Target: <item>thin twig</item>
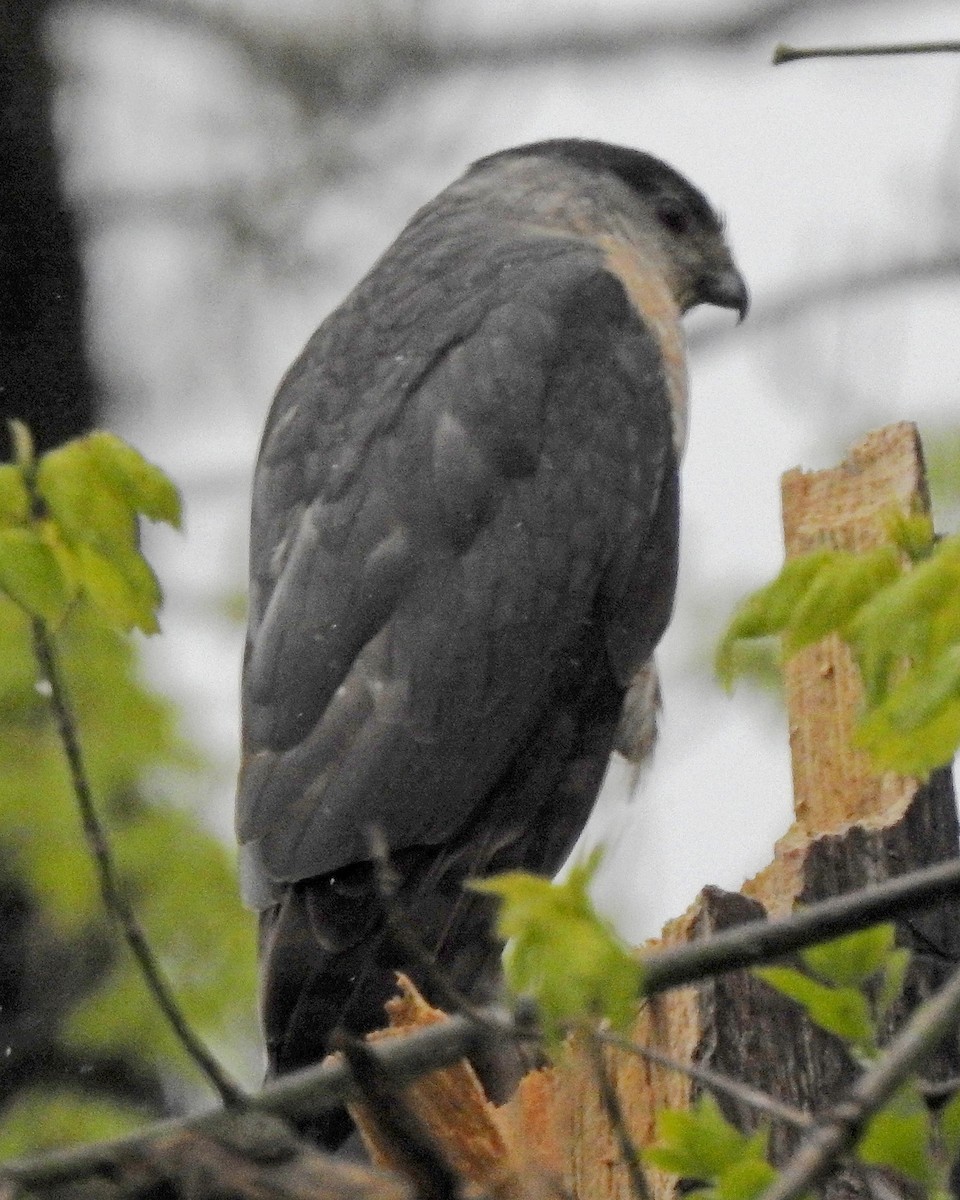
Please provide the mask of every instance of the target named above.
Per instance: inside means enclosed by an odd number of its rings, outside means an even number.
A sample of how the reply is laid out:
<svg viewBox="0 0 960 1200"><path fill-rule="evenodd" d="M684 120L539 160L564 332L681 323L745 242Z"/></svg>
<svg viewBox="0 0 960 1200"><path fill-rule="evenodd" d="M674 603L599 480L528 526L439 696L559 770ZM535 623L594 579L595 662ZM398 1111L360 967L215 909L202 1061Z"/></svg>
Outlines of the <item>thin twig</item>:
<svg viewBox="0 0 960 1200"><path fill-rule="evenodd" d="M817 903L785 919L751 921L686 945L644 955L643 993L649 996L717 974L754 966L794 951L911 912L935 906L947 896L960 893L960 860L951 860Z"/></svg>
<svg viewBox="0 0 960 1200"><path fill-rule="evenodd" d="M808 1114L748 1084L697 1064L681 1062L655 1049L633 1041L628 1038L606 1030L600 1030L594 1035L599 1041L657 1064L669 1070L675 1071L696 1081L712 1092L727 1096L734 1100L795 1128L809 1129L814 1121Z"/></svg>
<svg viewBox="0 0 960 1200"><path fill-rule="evenodd" d="M606 1116L616 1139L629 1179L631 1189L637 1200L650 1200L650 1192L637 1147L627 1127L617 1091L606 1065L602 1043L592 1028L584 1027L581 1031L587 1047L600 1098Z"/></svg>
<svg viewBox="0 0 960 1200"><path fill-rule="evenodd" d="M954 1076L943 1080L927 1081L920 1081L920 1091L926 1103L936 1106L943 1103L953 1097L960 1089L960 1077Z"/></svg>
<svg viewBox="0 0 960 1200"><path fill-rule="evenodd" d="M772 60L774 66L797 60L842 57L908 55L938 53L960 53L960 41L947 41L840 47L796 48L781 43L775 47Z"/></svg>
<svg viewBox="0 0 960 1200"><path fill-rule="evenodd" d="M59 735L69 768L73 791L79 807L85 839L96 866L102 897L107 910L117 921L150 991L182 1046L217 1092L226 1107L238 1107L247 1103L245 1094L223 1069L189 1025L153 953L145 934L120 884L106 832L98 817L77 731L59 665L53 640L42 620L33 619L33 635L36 657L50 688L49 700L56 719Z"/></svg>
<svg viewBox="0 0 960 1200"><path fill-rule="evenodd" d="M798 1200L825 1178L838 1158L853 1148L869 1118L885 1104L902 1084L955 1028L960 1020L960 973L959 969L950 978L945 986L917 1009L877 1063L856 1081L845 1100L834 1106L804 1139L796 1152L769 1188L761 1195L760 1200Z"/></svg>

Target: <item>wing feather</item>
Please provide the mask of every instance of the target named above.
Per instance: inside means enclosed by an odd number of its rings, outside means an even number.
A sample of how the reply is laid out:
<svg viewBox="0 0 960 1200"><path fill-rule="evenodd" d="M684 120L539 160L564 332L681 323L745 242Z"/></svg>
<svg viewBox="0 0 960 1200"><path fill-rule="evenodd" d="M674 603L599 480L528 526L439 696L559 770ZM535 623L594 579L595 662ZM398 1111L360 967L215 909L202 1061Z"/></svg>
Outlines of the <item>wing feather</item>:
<svg viewBox="0 0 960 1200"><path fill-rule="evenodd" d="M252 546L253 597L243 691L245 755L238 800L238 833L246 845L249 900L267 904L274 885L319 874L368 857L367 827L377 823L393 849L441 843L466 823L536 726L583 626L606 606L617 624L611 640L655 644L669 613L673 580L666 580L667 610L626 622L621 592L638 584L629 564L643 557L673 462L668 397L655 341L630 307L621 284L583 244L532 237L485 256L485 268L469 271L470 296L438 297L433 310L421 296L417 326L405 325L393 347L381 306L391 303L390 282L404 273L388 258L317 334L279 392L258 465ZM382 332L378 350L363 343L373 326Z"/></svg>

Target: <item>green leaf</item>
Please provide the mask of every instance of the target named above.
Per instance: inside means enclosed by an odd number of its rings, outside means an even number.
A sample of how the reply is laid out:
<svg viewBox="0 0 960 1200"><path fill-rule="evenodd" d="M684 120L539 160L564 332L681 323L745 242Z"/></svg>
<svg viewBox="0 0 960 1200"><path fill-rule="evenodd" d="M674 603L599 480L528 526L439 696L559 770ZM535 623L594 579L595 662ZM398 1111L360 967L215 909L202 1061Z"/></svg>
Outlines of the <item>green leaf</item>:
<svg viewBox="0 0 960 1200"><path fill-rule="evenodd" d="M897 1094L892 1102L871 1119L857 1147L858 1156L865 1162L872 1165L894 1169L924 1187L935 1179L937 1172L930 1153L929 1134L929 1115L915 1086L908 1085Z"/></svg>
<svg viewBox="0 0 960 1200"><path fill-rule="evenodd" d="M57 557L34 530L21 528L0 529L0 588L26 612L50 625L57 625L63 617L72 598L71 588L60 567Z"/></svg>
<svg viewBox="0 0 960 1200"><path fill-rule="evenodd" d="M507 982L514 992L535 997L547 1036L556 1043L564 1024L585 1017L604 1017L616 1028L625 1028L636 1013L641 977L641 964L614 932L611 925L595 912L587 888L599 862L599 852L593 853L587 862L573 865L564 881L558 883L523 872L512 872L469 884L476 890L496 895L500 901L496 927L501 936L512 941L504 958Z"/></svg>
<svg viewBox="0 0 960 1200"><path fill-rule="evenodd" d="M707 1093L691 1110L665 1110L658 1115L656 1125L656 1143L644 1151L644 1158L653 1165L685 1177L712 1182L734 1167L745 1162L763 1161L766 1153L766 1135L764 1131L751 1135L744 1135L724 1117L715 1099Z"/></svg>
<svg viewBox="0 0 960 1200"><path fill-rule="evenodd" d="M886 523L887 532L890 540L914 562L919 562L930 554L935 544L935 536L932 518L929 513L923 512L905 514L895 506L889 514Z"/></svg>
<svg viewBox="0 0 960 1200"><path fill-rule="evenodd" d="M775 580L746 599L737 610L718 648L715 668L725 686L730 687L733 681L736 665L733 655L733 645L740 640L772 636L780 633L786 628L797 605L816 579L835 559L837 552L823 548L810 554L796 557L786 563Z"/></svg>
<svg viewBox="0 0 960 1200"><path fill-rule="evenodd" d="M784 635L785 651L790 654L821 639L830 633L841 629L852 619L859 608L882 588L897 578L901 571L897 550L889 545L859 554L837 552L826 566L818 572L792 610Z"/></svg>
<svg viewBox="0 0 960 1200"><path fill-rule="evenodd" d="M93 458L103 474L117 490L125 496L131 509L155 521L162 521L179 529L182 517L180 493L162 470L149 462L134 448L116 436L104 431L98 431L89 435L86 440Z"/></svg>
<svg viewBox="0 0 960 1200"><path fill-rule="evenodd" d="M73 554L80 581L98 607L118 628L128 630L137 627L150 634L158 630L156 612L161 600L159 584L139 550L137 513L178 525L181 507L176 489L159 470L114 435L97 433L73 441L45 455L40 462L36 482L58 537Z"/></svg>
<svg viewBox="0 0 960 1200"><path fill-rule="evenodd" d="M718 1200L752 1200L760 1195L772 1184L778 1173L774 1167L762 1157L747 1158L728 1167L719 1178L715 1189Z"/></svg>
<svg viewBox="0 0 960 1200"><path fill-rule="evenodd" d="M878 1019L883 1020L891 1006L902 994L907 972L911 961L911 951L906 948L897 948L891 951L881 970L880 979L876 1000Z"/></svg>
<svg viewBox="0 0 960 1200"><path fill-rule="evenodd" d="M136 546L137 532L133 512L125 496L104 475L86 438L71 441L43 456L37 468L37 489L49 513L69 542L90 544L108 557L116 550L126 550Z"/></svg>
<svg viewBox="0 0 960 1200"><path fill-rule="evenodd" d="M848 987L835 987L823 984L792 968L771 966L754 969L756 975L778 991L801 1005L810 1020L822 1028L864 1051L872 1051L875 1046L875 1030L868 1002L860 992Z"/></svg>
<svg viewBox="0 0 960 1200"><path fill-rule="evenodd" d="M925 662L931 650L944 649L960 631L960 607L956 602L960 589L960 566L953 548L940 547L934 556L906 573L894 583L883 589L864 605L850 623L845 635L856 653L870 704L876 704L883 699L896 672L901 672L905 657L909 656L916 662ZM938 646L934 641L934 621L938 614L945 635ZM949 619L951 609L957 614L951 624Z"/></svg>
<svg viewBox="0 0 960 1200"><path fill-rule="evenodd" d="M0 524L23 524L28 521L30 513L29 498L22 472L19 466L8 464L0 465Z"/></svg>
<svg viewBox="0 0 960 1200"><path fill-rule="evenodd" d="M806 966L822 980L830 984L852 987L862 985L883 967L895 947L895 928L892 923L878 925L819 944L804 950L801 956Z"/></svg>
<svg viewBox="0 0 960 1200"><path fill-rule="evenodd" d="M950 761L960 740L960 646L946 652L930 671L913 671L900 682L881 705L865 715L855 733L856 744L869 752L878 768L924 778L931 770Z"/></svg>
<svg viewBox="0 0 960 1200"><path fill-rule="evenodd" d="M96 606L117 627L127 631L137 626L148 635L157 632L160 628L154 612L160 601L160 592L155 578L143 559L137 553L115 554L111 560L90 546L82 544L76 548L83 586Z"/></svg>

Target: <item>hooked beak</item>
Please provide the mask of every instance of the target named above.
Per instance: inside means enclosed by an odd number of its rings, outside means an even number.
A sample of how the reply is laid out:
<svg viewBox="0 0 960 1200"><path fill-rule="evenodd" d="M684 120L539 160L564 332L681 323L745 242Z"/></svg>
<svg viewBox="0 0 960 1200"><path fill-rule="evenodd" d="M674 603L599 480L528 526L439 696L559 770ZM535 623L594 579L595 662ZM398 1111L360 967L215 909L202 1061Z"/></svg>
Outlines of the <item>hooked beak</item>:
<svg viewBox="0 0 960 1200"><path fill-rule="evenodd" d="M699 289L698 298L701 303L706 303L735 310L738 314L740 323L746 317L749 307L749 294L745 281L737 269L731 264L704 276Z"/></svg>

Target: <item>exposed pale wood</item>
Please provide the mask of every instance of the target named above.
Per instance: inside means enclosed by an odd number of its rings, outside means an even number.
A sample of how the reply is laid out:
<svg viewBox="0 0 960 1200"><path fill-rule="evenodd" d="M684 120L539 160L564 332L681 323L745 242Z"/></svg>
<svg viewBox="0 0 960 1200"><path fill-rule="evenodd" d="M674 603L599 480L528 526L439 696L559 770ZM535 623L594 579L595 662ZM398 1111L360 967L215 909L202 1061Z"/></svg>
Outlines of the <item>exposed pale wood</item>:
<svg viewBox="0 0 960 1200"><path fill-rule="evenodd" d="M535 1149L531 1166L539 1165L559 1178L572 1196L631 1199L628 1175L619 1155L615 1136L605 1115L588 1053L575 1039L568 1044L552 1071L541 1071L522 1080L517 1095L500 1111L517 1144ZM605 1056L617 1088L627 1128L638 1146L651 1143L657 1113L665 1106L681 1108L690 1104L691 1086L688 1078L618 1050L609 1050ZM668 1004L659 1000L642 1010L631 1034L634 1041L659 1047L674 1056L691 1058L699 1031L696 988L684 988L672 993ZM696 916L692 909L672 922L656 945L675 945L689 939ZM653 1197L672 1196L676 1177L650 1169L647 1177Z"/></svg>
<svg viewBox="0 0 960 1200"><path fill-rule="evenodd" d="M404 1100L417 1115L450 1164L464 1179L490 1193L504 1197L518 1197L539 1189L539 1182L527 1179L524 1160L516 1154L494 1106L487 1099L475 1073L469 1063L463 1062L452 1067L423 1077L404 1092ZM372 1035L372 1041L399 1036L413 1029L445 1020L445 1014L429 1005L409 980L401 975L398 980L401 994L388 1003L389 1027ZM362 1106L354 1106L351 1110L375 1164L401 1171L402 1162L388 1140L383 1137L374 1116Z"/></svg>
<svg viewBox="0 0 960 1200"><path fill-rule="evenodd" d="M862 697L860 680L848 649L834 636L792 657L785 670L794 781L794 800L797 825L807 834L822 834L837 830L851 821L876 818L906 806L916 790L916 781L891 775L877 776L865 754L853 746L853 733ZM788 559L823 546L857 552L888 543L887 521L892 510L909 513L928 509L922 454L915 425L902 422L865 436L839 467L814 472L790 471L782 479L783 526Z"/></svg>

